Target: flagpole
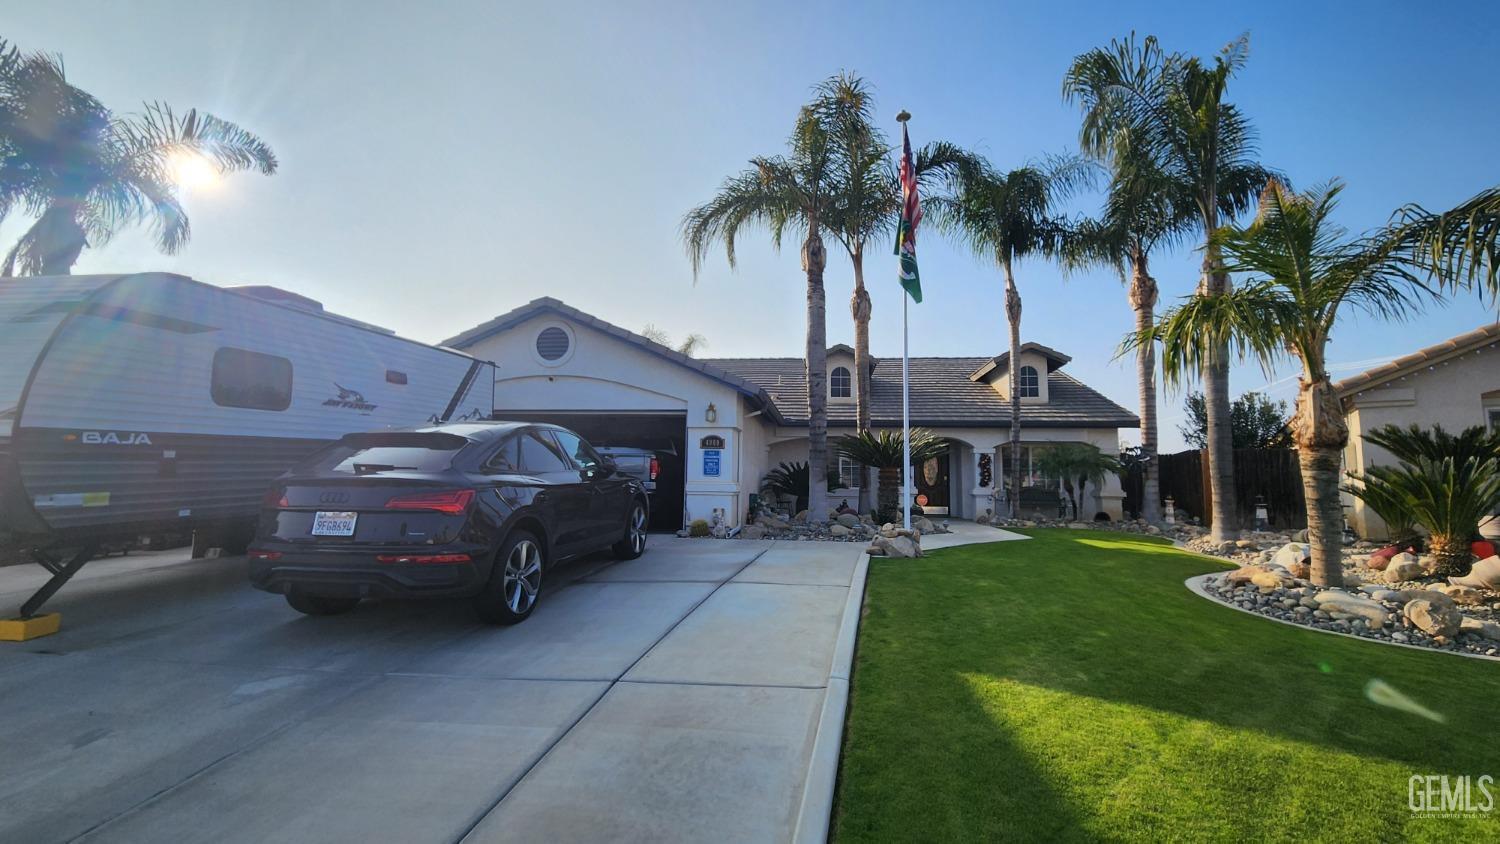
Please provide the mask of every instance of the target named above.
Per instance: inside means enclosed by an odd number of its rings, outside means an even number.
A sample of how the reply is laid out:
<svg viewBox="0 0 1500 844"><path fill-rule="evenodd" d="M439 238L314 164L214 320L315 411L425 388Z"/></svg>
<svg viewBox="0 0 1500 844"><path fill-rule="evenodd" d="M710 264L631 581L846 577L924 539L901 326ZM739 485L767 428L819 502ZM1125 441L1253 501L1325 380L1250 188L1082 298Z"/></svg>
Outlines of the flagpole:
<svg viewBox="0 0 1500 844"><path fill-rule="evenodd" d="M912 465L910 445L909 378L908 320L909 297L903 294L903 346L902 369L902 407L903 429L903 498L902 503L904 528L911 529L911 517Z"/></svg>
<svg viewBox="0 0 1500 844"><path fill-rule="evenodd" d="M902 521L904 529L911 530L912 467L910 435L909 378L909 334L908 325L909 297L904 290L902 297L903 307L902 401L903 446L902 491ZM910 113L903 109L896 118L903 126L903 146L910 149L905 133L905 125L910 118Z"/></svg>

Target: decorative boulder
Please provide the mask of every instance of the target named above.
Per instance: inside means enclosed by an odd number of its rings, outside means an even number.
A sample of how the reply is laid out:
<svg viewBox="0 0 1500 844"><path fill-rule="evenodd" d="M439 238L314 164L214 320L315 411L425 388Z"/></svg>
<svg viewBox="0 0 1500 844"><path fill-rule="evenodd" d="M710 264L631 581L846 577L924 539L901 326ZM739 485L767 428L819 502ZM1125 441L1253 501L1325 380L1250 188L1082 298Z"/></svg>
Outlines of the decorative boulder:
<svg viewBox="0 0 1500 844"><path fill-rule="evenodd" d="M1226 572L1224 576L1226 583L1236 586L1254 582L1253 580L1256 575L1270 575L1279 579L1280 575L1262 566L1246 566Z"/></svg>
<svg viewBox="0 0 1500 844"><path fill-rule="evenodd" d="M1279 566L1290 571L1293 565L1302 563L1310 559L1310 545L1298 543L1288 543L1278 550L1272 558L1271 563Z"/></svg>
<svg viewBox="0 0 1500 844"><path fill-rule="evenodd" d="M767 532L767 528L758 523L744 526L740 531L739 538L749 540L760 540L765 538Z"/></svg>
<svg viewBox="0 0 1500 844"><path fill-rule="evenodd" d="M1424 570L1415 555L1403 553L1393 557L1384 572L1384 580L1391 584L1414 580L1422 576Z"/></svg>
<svg viewBox="0 0 1500 844"><path fill-rule="evenodd" d="M875 538L871 544L869 552L873 555L880 555L899 558L915 558L923 556L920 546L916 540L909 536L901 536L889 537L882 535Z"/></svg>
<svg viewBox="0 0 1500 844"><path fill-rule="evenodd" d="M1460 625L1460 632L1470 633L1494 641L1500 641L1500 623L1463 616Z"/></svg>
<svg viewBox="0 0 1500 844"><path fill-rule="evenodd" d="M1418 598L1408 601L1403 610L1404 616L1411 624L1431 636L1451 637L1458 633L1462 623L1462 616L1450 602L1446 604L1431 600Z"/></svg>
<svg viewBox="0 0 1500 844"><path fill-rule="evenodd" d="M842 526L847 529L851 529L859 526L861 522L858 515L850 513L842 513L837 516L836 520L837 524Z"/></svg>
<svg viewBox="0 0 1500 844"><path fill-rule="evenodd" d="M1268 570L1263 569L1252 574L1250 578L1250 582L1263 590L1271 590L1286 585L1287 581L1284 575Z"/></svg>
<svg viewBox="0 0 1500 844"><path fill-rule="evenodd" d="M1482 589L1500 590L1500 556L1492 556L1474 563L1469 574L1462 577L1451 577L1447 579L1450 584L1466 586Z"/></svg>
<svg viewBox="0 0 1500 844"><path fill-rule="evenodd" d="M795 514L792 519L792 523L797 524L805 524L808 520L808 510L805 509Z"/></svg>
<svg viewBox="0 0 1500 844"><path fill-rule="evenodd" d="M1470 606L1481 606L1486 603L1484 595L1477 589L1468 585L1449 584L1432 586L1429 590L1441 593L1449 597L1455 604Z"/></svg>
<svg viewBox="0 0 1500 844"><path fill-rule="evenodd" d="M832 536L841 538L849 535L851 532L850 528L841 523L834 523L829 529Z"/></svg>
<svg viewBox="0 0 1500 844"><path fill-rule="evenodd" d="M1363 619L1371 628L1379 628L1385 625L1387 612L1383 606L1373 600L1334 590L1327 590L1317 594L1314 598L1320 609L1335 617L1344 616Z"/></svg>
<svg viewBox="0 0 1500 844"><path fill-rule="evenodd" d="M1380 571L1384 571L1388 566L1392 556L1377 553L1371 555L1364 560L1364 565L1371 570Z"/></svg>

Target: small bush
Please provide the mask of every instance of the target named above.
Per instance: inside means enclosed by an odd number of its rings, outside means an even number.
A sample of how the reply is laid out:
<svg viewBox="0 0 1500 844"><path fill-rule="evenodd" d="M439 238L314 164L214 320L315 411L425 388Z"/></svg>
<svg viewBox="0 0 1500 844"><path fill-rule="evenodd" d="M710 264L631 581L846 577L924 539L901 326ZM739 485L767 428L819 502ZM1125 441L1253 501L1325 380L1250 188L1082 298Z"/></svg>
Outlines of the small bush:
<svg viewBox="0 0 1500 844"><path fill-rule="evenodd" d="M710 536L711 532L709 523L703 519L696 519L690 523L689 530L690 537L705 537Z"/></svg>

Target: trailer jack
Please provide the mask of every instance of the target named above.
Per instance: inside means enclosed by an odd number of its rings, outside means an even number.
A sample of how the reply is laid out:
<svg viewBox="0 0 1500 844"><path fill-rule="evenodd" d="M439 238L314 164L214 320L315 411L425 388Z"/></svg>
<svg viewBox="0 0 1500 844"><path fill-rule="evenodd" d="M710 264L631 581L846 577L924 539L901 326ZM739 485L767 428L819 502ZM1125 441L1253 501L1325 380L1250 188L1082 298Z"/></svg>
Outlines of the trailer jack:
<svg viewBox="0 0 1500 844"><path fill-rule="evenodd" d="M35 548L31 551L32 559L52 573L52 577L41 587L21 606L19 616L23 620L32 618L40 607L48 600L88 562L92 559L97 549L97 543L91 543L83 546L64 562L61 558L54 556L43 549Z"/></svg>

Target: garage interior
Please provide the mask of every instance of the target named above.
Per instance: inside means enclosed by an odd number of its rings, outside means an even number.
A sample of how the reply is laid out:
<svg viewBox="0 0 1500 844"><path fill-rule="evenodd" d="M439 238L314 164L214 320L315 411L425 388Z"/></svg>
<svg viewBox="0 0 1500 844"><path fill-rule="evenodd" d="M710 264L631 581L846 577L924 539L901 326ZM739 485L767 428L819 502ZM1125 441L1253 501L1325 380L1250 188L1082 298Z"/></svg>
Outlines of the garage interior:
<svg viewBox="0 0 1500 844"><path fill-rule="evenodd" d="M651 530L673 532L682 529L685 495L686 413L672 414L590 411L497 412L493 418L505 420L541 422L559 425L574 431L595 447L630 447L651 450L660 458L656 490L651 501Z"/></svg>

